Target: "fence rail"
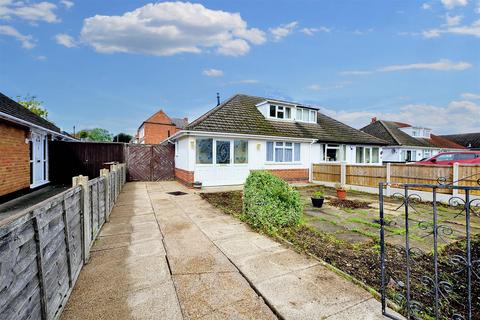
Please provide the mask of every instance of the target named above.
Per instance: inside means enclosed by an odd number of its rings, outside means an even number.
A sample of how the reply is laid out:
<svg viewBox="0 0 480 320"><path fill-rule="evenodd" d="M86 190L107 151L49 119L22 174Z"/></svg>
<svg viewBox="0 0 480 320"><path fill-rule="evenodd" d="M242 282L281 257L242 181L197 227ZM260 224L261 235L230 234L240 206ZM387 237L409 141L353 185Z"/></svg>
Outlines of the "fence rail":
<svg viewBox="0 0 480 320"><path fill-rule="evenodd" d="M442 165L392 164L380 165L354 165L343 163L323 163L319 164L313 164L312 169L313 174L312 181L329 185L340 184L355 189L367 191L377 192L378 184L382 182L388 185L403 184L438 184L439 179L444 179L451 182L458 181L458 185L465 186L475 186L480 175L480 165L473 165L456 163L450 166ZM437 193L448 195L461 195L465 191L449 188L437 189ZM476 196L480 195L480 191L472 191L471 194ZM427 188L418 187L414 190L427 191Z"/></svg>
<svg viewBox="0 0 480 320"><path fill-rule="evenodd" d="M90 249L100 229L108 217L122 187L126 180L126 169L124 164L110 166L110 170L102 169L98 178L89 181L87 177L80 176L73 179L73 187L17 214L14 218L0 221L0 319L55 319L59 317L82 267L88 260Z"/></svg>

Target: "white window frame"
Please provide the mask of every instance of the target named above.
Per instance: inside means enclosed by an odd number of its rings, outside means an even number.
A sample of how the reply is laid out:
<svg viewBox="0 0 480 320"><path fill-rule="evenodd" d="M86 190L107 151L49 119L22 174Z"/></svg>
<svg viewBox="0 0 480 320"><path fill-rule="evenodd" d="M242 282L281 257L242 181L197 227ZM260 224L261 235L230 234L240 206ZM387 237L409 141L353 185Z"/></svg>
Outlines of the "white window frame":
<svg viewBox="0 0 480 320"><path fill-rule="evenodd" d="M268 118L280 120L292 120L292 109L290 106L286 106L275 104L269 104L268 111ZM275 107L275 116L272 116L270 112L272 107ZM279 112L283 113L283 118L279 118L278 116ZM289 109L289 116L287 119L287 109Z"/></svg>
<svg viewBox="0 0 480 320"><path fill-rule="evenodd" d="M358 148L362 148L363 150L362 156L363 156L362 162L357 162L357 156L356 158L357 153L357 149L356 151L355 149L355 163L358 164L380 164L381 162L381 152L380 147L370 146L356 146L356 149ZM378 162L373 162L373 151L374 149L378 149ZM367 148L369 151L369 162L365 161L367 160L366 157L367 151L366 153Z"/></svg>
<svg viewBox="0 0 480 320"><path fill-rule="evenodd" d="M197 155L195 154L195 164L197 166L205 167L212 166L219 166L223 167L228 166L248 166L249 162L249 139L236 139L226 138L224 139L220 138L216 138L200 137L195 140L196 144L198 139L213 139L212 146L212 163L207 164L197 163ZM227 164L221 164L217 163L217 141L226 141L230 142L230 162ZM234 142L237 140L247 141L246 149L247 147L247 161L244 163L235 163L234 150ZM195 146L195 153L198 151Z"/></svg>
<svg viewBox="0 0 480 320"><path fill-rule="evenodd" d="M269 164L297 164L301 163L301 157L302 159L301 150L301 143L297 142L285 141L267 141L266 143L265 154L265 162ZM276 161L276 149L278 148L282 148L283 150L283 159L285 159L285 150L292 150L292 161ZM268 143L273 143L273 148L272 159L274 160L268 160L267 156L268 150ZM295 160L295 151L297 145L299 149L299 155L300 159L299 160ZM291 146L286 146L287 142L291 144ZM277 143L283 145L279 146L278 147Z"/></svg>
<svg viewBox="0 0 480 320"><path fill-rule="evenodd" d="M342 154L344 153L344 148L342 144L324 144L323 151L323 161L329 163L338 163L342 161L344 159L346 159L346 155ZM327 150L339 150L339 159L336 161L328 161L327 158Z"/></svg>
<svg viewBox="0 0 480 320"><path fill-rule="evenodd" d="M316 123L317 121L317 113L315 110L307 108L299 107L297 107L296 110L296 115L295 120L299 122L312 123ZM298 116L300 112L301 116L301 117ZM305 120L305 117L309 119Z"/></svg>

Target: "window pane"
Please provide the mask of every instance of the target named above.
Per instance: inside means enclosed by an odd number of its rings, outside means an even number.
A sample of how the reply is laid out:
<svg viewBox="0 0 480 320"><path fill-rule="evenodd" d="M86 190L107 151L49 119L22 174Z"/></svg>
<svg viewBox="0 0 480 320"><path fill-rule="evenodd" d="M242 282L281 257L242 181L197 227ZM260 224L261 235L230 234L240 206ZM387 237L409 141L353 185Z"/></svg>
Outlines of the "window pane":
<svg viewBox="0 0 480 320"><path fill-rule="evenodd" d="M267 144L267 161L273 161L273 152L274 154L273 150L274 150L273 146L273 142L268 141Z"/></svg>
<svg viewBox="0 0 480 320"><path fill-rule="evenodd" d="M298 108L297 107L296 116L296 120L300 120L301 122L302 118L302 109Z"/></svg>
<svg viewBox="0 0 480 320"><path fill-rule="evenodd" d="M379 148L372 148L372 163L379 163Z"/></svg>
<svg viewBox="0 0 480 320"><path fill-rule="evenodd" d="M277 148L279 147L275 148L275 162L281 162L285 161L283 159L283 150L285 149L281 148Z"/></svg>
<svg viewBox="0 0 480 320"><path fill-rule="evenodd" d="M230 141L216 141L216 163L219 164L229 164L230 162Z"/></svg>
<svg viewBox="0 0 480 320"><path fill-rule="evenodd" d="M272 105L270 105L270 117L276 117L276 106Z"/></svg>
<svg viewBox="0 0 480 320"><path fill-rule="evenodd" d="M287 162L292 162L293 160L293 150L288 148L287 147L284 151L284 157L285 155L284 161Z"/></svg>
<svg viewBox="0 0 480 320"><path fill-rule="evenodd" d="M282 119L284 118L284 111L277 110L277 118Z"/></svg>
<svg viewBox="0 0 480 320"><path fill-rule="evenodd" d="M460 154L455 154L454 157L455 160L471 160L476 158L476 155L473 153L458 153Z"/></svg>
<svg viewBox="0 0 480 320"><path fill-rule="evenodd" d="M300 161L300 150L301 146L300 143L295 143L294 146L294 161Z"/></svg>
<svg viewBox="0 0 480 320"><path fill-rule="evenodd" d="M285 118L287 119L291 119L291 108L285 108Z"/></svg>
<svg viewBox="0 0 480 320"><path fill-rule="evenodd" d="M199 164L212 164L213 162L213 139L196 139L196 163Z"/></svg>
<svg viewBox="0 0 480 320"><path fill-rule="evenodd" d="M365 162L367 163L371 163L371 157L370 159L371 152L371 148L365 148Z"/></svg>
<svg viewBox="0 0 480 320"><path fill-rule="evenodd" d="M276 142L276 146L283 146L283 142Z"/></svg>
<svg viewBox="0 0 480 320"><path fill-rule="evenodd" d="M292 147L292 143L290 142L286 142L285 145L287 147Z"/></svg>
<svg viewBox="0 0 480 320"><path fill-rule="evenodd" d="M339 161L340 157L340 150L338 149L332 149L327 147L327 161L332 162L334 162Z"/></svg>
<svg viewBox="0 0 480 320"><path fill-rule="evenodd" d="M454 159L454 155L452 154L444 154L439 156L435 159L438 161L449 161Z"/></svg>
<svg viewBox="0 0 480 320"><path fill-rule="evenodd" d="M363 163L363 154L364 148L362 147L356 147L356 163Z"/></svg>
<svg viewBox="0 0 480 320"><path fill-rule="evenodd" d="M240 164L247 163L248 161L248 141L244 140L235 140L234 143L234 163Z"/></svg>
<svg viewBox="0 0 480 320"><path fill-rule="evenodd" d="M310 116L309 120L310 122L314 122L314 118L315 114L313 110L310 110Z"/></svg>

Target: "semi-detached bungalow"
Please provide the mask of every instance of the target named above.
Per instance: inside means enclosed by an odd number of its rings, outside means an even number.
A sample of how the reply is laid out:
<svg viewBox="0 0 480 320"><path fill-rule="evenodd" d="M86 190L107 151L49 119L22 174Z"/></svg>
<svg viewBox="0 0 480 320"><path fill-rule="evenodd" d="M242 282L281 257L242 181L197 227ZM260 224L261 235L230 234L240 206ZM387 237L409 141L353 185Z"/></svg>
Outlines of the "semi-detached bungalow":
<svg viewBox="0 0 480 320"><path fill-rule="evenodd" d="M317 108L287 101L237 94L211 110L191 123L184 129L173 135L168 141L175 143L175 175L178 180L188 185L199 182L204 186L243 185L251 170L267 170L286 180L293 181L309 181L311 164L325 162L340 162L368 164L378 164L382 163L381 148L386 142L335 120L319 112Z"/></svg>
<svg viewBox="0 0 480 320"><path fill-rule="evenodd" d="M54 139L62 139L73 140L72 138L62 133L60 129L50 122L40 117L6 96L0 93L0 203L3 199L10 198L19 192L23 192L49 183L48 169L49 156L48 141Z"/></svg>

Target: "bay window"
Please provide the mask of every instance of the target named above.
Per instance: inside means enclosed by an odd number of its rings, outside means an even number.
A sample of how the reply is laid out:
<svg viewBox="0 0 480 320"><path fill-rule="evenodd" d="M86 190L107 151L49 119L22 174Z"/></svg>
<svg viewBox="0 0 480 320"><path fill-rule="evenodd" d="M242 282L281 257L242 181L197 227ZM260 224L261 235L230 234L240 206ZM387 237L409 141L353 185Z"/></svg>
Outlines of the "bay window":
<svg viewBox="0 0 480 320"><path fill-rule="evenodd" d="M296 162L300 162L300 143L284 142L278 142L268 141L266 151L266 158L268 162L289 163Z"/></svg>
<svg viewBox="0 0 480 320"><path fill-rule="evenodd" d="M216 140L209 138L196 138L196 164L216 164L220 165L239 164L244 164L248 163L248 140L238 140L220 139Z"/></svg>

